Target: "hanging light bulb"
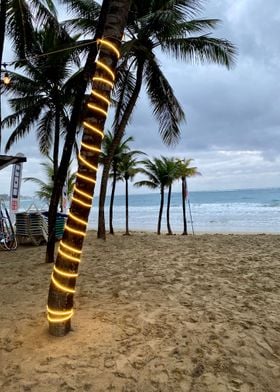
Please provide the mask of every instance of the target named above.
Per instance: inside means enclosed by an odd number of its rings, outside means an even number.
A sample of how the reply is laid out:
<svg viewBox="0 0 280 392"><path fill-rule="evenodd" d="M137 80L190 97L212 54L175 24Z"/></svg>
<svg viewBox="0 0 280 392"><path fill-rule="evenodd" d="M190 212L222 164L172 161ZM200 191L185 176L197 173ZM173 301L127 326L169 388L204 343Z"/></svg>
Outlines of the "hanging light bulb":
<svg viewBox="0 0 280 392"><path fill-rule="evenodd" d="M9 72L5 72L3 80L3 82L5 85L9 85L11 81L11 79L8 73Z"/></svg>

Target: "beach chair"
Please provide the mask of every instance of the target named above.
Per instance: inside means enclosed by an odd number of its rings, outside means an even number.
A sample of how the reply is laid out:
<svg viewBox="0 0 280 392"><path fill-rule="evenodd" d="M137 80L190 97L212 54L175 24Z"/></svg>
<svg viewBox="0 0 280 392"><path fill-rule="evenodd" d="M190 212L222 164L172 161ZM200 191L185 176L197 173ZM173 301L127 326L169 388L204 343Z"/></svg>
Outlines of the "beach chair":
<svg viewBox="0 0 280 392"><path fill-rule="evenodd" d="M15 250L17 247L17 242L13 226L7 209L3 200L0 200L0 247L5 250L12 251L10 250Z"/></svg>
<svg viewBox="0 0 280 392"><path fill-rule="evenodd" d="M19 243L26 243L31 242L33 245L38 246L43 243L46 243L48 238L48 230L47 223L41 211L37 207L33 202L30 207L24 212L16 213L16 236Z"/></svg>

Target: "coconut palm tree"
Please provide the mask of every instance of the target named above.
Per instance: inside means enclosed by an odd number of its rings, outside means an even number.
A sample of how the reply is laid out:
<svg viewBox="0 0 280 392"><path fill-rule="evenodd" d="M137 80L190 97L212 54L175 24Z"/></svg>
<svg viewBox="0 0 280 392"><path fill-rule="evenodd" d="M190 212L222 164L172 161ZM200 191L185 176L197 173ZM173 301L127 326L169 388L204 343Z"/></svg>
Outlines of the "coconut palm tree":
<svg viewBox="0 0 280 392"><path fill-rule="evenodd" d="M71 54L67 51L45 56L44 54L52 51L74 42L72 38L68 37L63 39L57 35L50 29L46 29L35 34L36 40L33 44L36 56L19 64L24 74L14 72L10 73L13 81L8 87L8 92L13 94L13 98L9 100L13 112L2 121L2 126L15 127L7 142L5 149L6 153L17 140L27 135L32 129L36 129L40 150L43 155L48 155L53 144L52 160L54 167L54 176L56 176L58 166L59 148L60 137L69 122L69 115L68 111L73 101L72 94L74 90L76 76L71 77L72 72L71 65L74 63L79 66L79 60L78 56Z"/></svg>
<svg viewBox="0 0 280 392"><path fill-rule="evenodd" d="M161 232L161 225L162 215L164 204L164 192L165 188L169 183L169 179L168 174L166 170L166 164L162 156L161 158L153 158L153 160L147 159L143 160L144 168L139 169L139 172L145 175L149 179L139 181L133 184L137 187L141 187L145 186L151 189L160 189L160 205L158 218L157 231L158 236Z"/></svg>
<svg viewBox="0 0 280 392"><path fill-rule="evenodd" d="M19 59L25 59L32 51L34 39L34 26L47 26L52 28L52 30L61 33L59 24L53 2L49 0L47 2L39 0L32 1L20 0L16 1L8 0L1 0L0 11L0 64L2 65L3 54L5 38L7 37L12 41L12 46L19 55ZM1 147L1 132L0 134L0 149Z"/></svg>
<svg viewBox="0 0 280 392"><path fill-rule="evenodd" d="M129 235L129 209L128 188L128 181L133 179L136 174L140 171L139 165L140 161L137 160L137 155L144 154L140 151L128 151L130 152L123 153L120 157L117 167L117 180L125 181L125 196L126 226L125 235Z"/></svg>
<svg viewBox="0 0 280 392"><path fill-rule="evenodd" d="M111 0L103 0L101 7L94 1L89 2L90 6L94 3L97 6L94 14L91 13L91 17L90 18L91 24L96 26L94 38L90 45L80 81L77 85L71 113L70 121L67 128L64 146L58 171L55 181L52 195L49 206L48 235L48 239L46 251L46 262L53 262L54 258L55 240L55 229L56 213L60 198L67 174L67 170L71 157L73 148L75 141L77 128L80 122L81 114L84 109L84 97L89 82L96 69L96 65L95 61L98 51L98 39L102 38L104 31L105 22L111 4ZM71 5L75 11L76 9L76 0ZM85 9L81 8L81 14L83 14L87 8L86 6Z"/></svg>
<svg viewBox="0 0 280 392"><path fill-rule="evenodd" d="M109 158L103 168L99 204L98 238L105 238L104 206L106 194L106 189L110 166L110 162L114 154L114 150L119 143L134 109L143 83L152 106L154 115L159 123L159 131L164 143L173 144L179 139L180 133L179 123L184 119L184 113L179 103L174 95L173 90L161 69L157 54L160 48L163 53L185 61L204 63L210 62L223 65L230 69L234 61L235 48L229 41L212 37L206 32L214 29L219 21L215 19L192 19L201 9L199 1L180 0L171 1L167 0L146 2L141 0L133 0L132 8L126 31L126 38L122 48L123 58L120 68L125 69L127 75L134 71L134 82L122 84L122 91L118 95L118 102L115 120L115 137L111 147ZM124 80L131 78L127 76Z"/></svg>
<svg viewBox="0 0 280 392"><path fill-rule="evenodd" d="M182 159L184 160L177 159L176 163L177 167L177 178L181 178L182 187L181 185L182 193L182 199L183 221L183 231L182 235L187 235L188 233L187 228L186 207L186 201L188 197L187 180L188 177L196 176L202 174L198 171L197 167L191 167L190 165L193 160L194 159Z"/></svg>
<svg viewBox="0 0 280 392"><path fill-rule="evenodd" d="M128 137L118 145L118 147L115 151L113 159L111 165L111 169L112 187L110 200L109 213L109 233L114 235L113 222L113 208L115 192L117 179L118 165L123 154L130 150L128 143L133 142L133 137ZM102 152L100 153L99 160L101 164L104 164L108 156L108 152L111 144L114 137L112 133L109 130L105 135L105 136L102 142Z"/></svg>
<svg viewBox="0 0 280 392"><path fill-rule="evenodd" d="M168 235L172 235L173 233L171 228L170 219L170 208L171 202L172 186L173 182L177 179L177 164L175 160L175 158L170 158L162 157L162 160L165 166L166 176L166 185L168 188L167 204L166 213L167 225Z"/></svg>
<svg viewBox="0 0 280 392"><path fill-rule="evenodd" d="M104 27L104 35L107 39L100 42L98 61L92 84L93 92L90 97L87 115L84 122L84 129L79 157L79 162L75 186L69 214L52 274L48 300L48 316L50 333L56 336L62 336L68 333L71 327L71 318L73 314L73 301L78 270L85 235L96 181L99 153L101 146L102 136L108 108L111 90L113 85L121 39L125 26L130 4L130 0L111 0Z"/></svg>

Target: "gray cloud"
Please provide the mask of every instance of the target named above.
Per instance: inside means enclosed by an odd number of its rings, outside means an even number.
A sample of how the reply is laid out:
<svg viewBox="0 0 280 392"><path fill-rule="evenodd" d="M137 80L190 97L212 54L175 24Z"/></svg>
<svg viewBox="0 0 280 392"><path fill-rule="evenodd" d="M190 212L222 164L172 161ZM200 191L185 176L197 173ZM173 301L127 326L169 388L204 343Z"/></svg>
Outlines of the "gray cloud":
<svg viewBox="0 0 280 392"><path fill-rule="evenodd" d="M191 180L192 186L195 190L204 189L225 189L255 187L279 187L280 147L280 47L278 40L280 29L280 9L278 0L271 0L265 4L260 0L208 0L205 4L205 9L201 16L209 18L218 18L223 21L213 35L230 40L237 46L238 55L235 67L230 71L214 65L188 65L160 55L161 65L185 111L187 122L182 125L182 135L180 143L173 149L164 146L158 134L158 127L152 116L150 107L143 90L132 121L126 131L135 137L134 147L143 150L151 156L166 155L192 158L204 176ZM28 158L25 176L38 169L40 159L34 139L19 143L13 152L25 151ZM109 122L105 128L111 127Z"/></svg>

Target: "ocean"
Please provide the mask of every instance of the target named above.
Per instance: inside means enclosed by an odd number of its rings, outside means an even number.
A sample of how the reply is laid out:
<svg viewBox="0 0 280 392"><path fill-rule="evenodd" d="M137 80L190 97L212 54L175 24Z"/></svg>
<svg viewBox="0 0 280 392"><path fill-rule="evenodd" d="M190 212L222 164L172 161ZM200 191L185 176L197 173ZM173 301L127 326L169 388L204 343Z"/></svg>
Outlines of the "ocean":
<svg viewBox="0 0 280 392"><path fill-rule="evenodd" d="M280 188L274 188L272 189L251 189L224 191L202 191L190 192L189 199L189 209L187 204L188 232L192 234L192 226L195 233L203 232L214 233L280 233ZM160 198L158 193L150 193L148 194L139 194L129 195L129 230L156 231ZM172 196L170 214L171 226L174 233L181 233L183 228L182 219L181 193L173 193ZM113 224L115 230L125 230L125 196L119 195L115 197L114 217ZM98 198L94 198L94 205L90 213L89 224L90 229L97 229L97 216ZM164 209L162 223L162 233L167 232L166 227L166 209ZM22 200L20 209L24 210L30 205L31 200ZM105 210L107 224L108 222L108 204L109 200L108 197ZM34 201L40 207L40 202Z"/></svg>

